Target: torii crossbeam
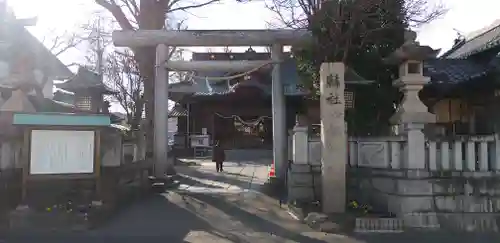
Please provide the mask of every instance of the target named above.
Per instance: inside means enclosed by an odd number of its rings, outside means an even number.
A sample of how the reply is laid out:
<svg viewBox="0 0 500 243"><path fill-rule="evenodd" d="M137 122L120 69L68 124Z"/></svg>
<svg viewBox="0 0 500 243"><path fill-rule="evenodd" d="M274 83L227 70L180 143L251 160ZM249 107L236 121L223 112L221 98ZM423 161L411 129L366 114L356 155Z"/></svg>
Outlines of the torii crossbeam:
<svg viewBox="0 0 500 243"><path fill-rule="evenodd" d="M306 30L295 30L286 29L282 30L192 30L176 31L154 30L124 31L114 31L112 37L115 46L139 47L142 46L154 46L164 44L171 46L270 46L274 44L289 45L299 45L311 40L312 36L310 32Z"/></svg>

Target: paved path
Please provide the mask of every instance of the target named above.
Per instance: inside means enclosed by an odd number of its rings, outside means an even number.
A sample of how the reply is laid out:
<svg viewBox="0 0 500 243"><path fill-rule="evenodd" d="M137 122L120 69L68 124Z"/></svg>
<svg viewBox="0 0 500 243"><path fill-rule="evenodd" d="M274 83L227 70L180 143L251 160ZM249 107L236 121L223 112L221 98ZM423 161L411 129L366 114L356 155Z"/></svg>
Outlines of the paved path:
<svg viewBox="0 0 500 243"><path fill-rule="evenodd" d="M10 238L0 242L51 242L78 242L92 243L96 242L119 243L131 242L148 243L188 243L227 243L246 242L250 243L293 242L306 243L329 242L342 243L429 242L493 242L483 236L467 236L473 238L466 238L456 235L454 239L421 234L413 235L365 235L349 237L315 232L295 220L284 210L280 208L277 201L259 192L266 179L267 168L264 161L251 161L225 164L225 172L219 173L215 172L215 166L212 162L202 161L201 166L189 167L178 167L178 172L184 177L180 181L181 185L160 195L155 195L136 204L119 215L107 225L97 230L78 234L64 235L55 235L26 236Z"/></svg>

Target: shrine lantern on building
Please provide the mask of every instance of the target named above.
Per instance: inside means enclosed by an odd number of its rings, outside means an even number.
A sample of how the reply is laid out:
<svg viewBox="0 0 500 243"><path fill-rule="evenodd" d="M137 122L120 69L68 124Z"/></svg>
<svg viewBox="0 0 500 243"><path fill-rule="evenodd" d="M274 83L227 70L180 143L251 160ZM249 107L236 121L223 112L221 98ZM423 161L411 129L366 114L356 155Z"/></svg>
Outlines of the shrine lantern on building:
<svg viewBox="0 0 500 243"><path fill-rule="evenodd" d="M74 93L74 105L77 110L82 111L87 111L93 113L102 113L107 111L107 107L104 107L107 105L104 100L104 95L110 95L115 93L103 83L101 75L91 71L83 67L80 67L76 75L72 78L63 83L57 84L56 83L56 87Z"/></svg>

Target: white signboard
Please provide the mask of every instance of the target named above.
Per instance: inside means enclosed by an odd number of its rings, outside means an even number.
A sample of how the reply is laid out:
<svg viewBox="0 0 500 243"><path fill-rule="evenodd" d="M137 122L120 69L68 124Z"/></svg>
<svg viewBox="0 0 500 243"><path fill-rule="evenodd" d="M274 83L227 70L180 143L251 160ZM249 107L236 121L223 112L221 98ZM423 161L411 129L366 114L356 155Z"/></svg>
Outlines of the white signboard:
<svg viewBox="0 0 500 243"><path fill-rule="evenodd" d="M30 172L31 175L54 174L69 174L94 173L94 131L73 131L51 130L33 130L31 136Z"/></svg>
<svg viewBox="0 0 500 243"><path fill-rule="evenodd" d="M209 135L191 135L190 137L191 143L191 147L209 147L210 145L210 139Z"/></svg>

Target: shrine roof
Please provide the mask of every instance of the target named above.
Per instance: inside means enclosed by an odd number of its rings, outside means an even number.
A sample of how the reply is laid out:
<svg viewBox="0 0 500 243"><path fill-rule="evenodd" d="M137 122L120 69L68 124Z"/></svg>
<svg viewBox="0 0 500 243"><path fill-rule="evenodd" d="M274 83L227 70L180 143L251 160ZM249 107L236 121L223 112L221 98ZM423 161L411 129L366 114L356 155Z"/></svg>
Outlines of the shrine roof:
<svg viewBox="0 0 500 243"><path fill-rule="evenodd" d="M472 55L480 53L491 49L500 47L500 20L497 20L490 26L482 30L477 31L475 35L470 38L463 40L458 43L450 50L443 55L443 57L448 58L452 58L457 59L466 58Z"/></svg>
<svg viewBox="0 0 500 243"><path fill-rule="evenodd" d="M85 68L80 66L76 75L64 82L63 83L55 84L56 87L64 90L74 92L75 90L94 89L101 92L106 93L113 93L113 91L102 82L100 75Z"/></svg>
<svg viewBox="0 0 500 243"><path fill-rule="evenodd" d="M197 96L225 95L233 92L236 88L244 86L252 86L261 89L266 95L271 95L271 89L270 74L268 75L269 82L259 82L259 80L252 78L249 80L242 81L235 85L230 85L228 80L215 82L213 81L207 81L201 77L219 77L228 76L228 74L224 72L211 72L209 73L198 73L197 76L202 76L193 79L193 83L196 88L194 95ZM298 95L303 95L306 93L301 89L299 87L299 83L295 61L291 59L287 59L281 66L281 75L284 85L284 93L289 96Z"/></svg>
<svg viewBox="0 0 500 243"><path fill-rule="evenodd" d="M433 59L424 61L424 75L431 78L431 84L456 84L467 81L487 75L491 69L491 65L480 63L475 61L464 59Z"/></svg>
<svg viewBox="0 0 500 243"><path fill-rule="evenodd" d="M47 98L40 98L35 96L27 95L27 97L30 102L34 107L37 112L74 112L74 106L70 104L55 100L54 100Z"/></svg>
<svg viewBox="0 0 500 243"><path fill-rule="evenodd" d="M66 91L61 89L57 89L54 93L53 96L53 100L56 100L61 102L70 103L74 103L74 93Z"/></svg>
<svg viewBox="0 0 500 243"><path fill-rule="evenodd" d="M206 77L225 77L236 74L221 71L201 72L196 73L195 77L188 82L174 83L170 84L171 89L170 98L174 100L179 100L186 95L192 95L196 97L205 96L221 96L230 94L240 87L251 87L260 89L264 95L271 95L271 70L258 70L254 75L250 75L251 79L239 81L237 84L228 80L215 81L207 80ZM284 53L285 58L280 67L280 71L285 95L290 96L300 96L307 95L308 91L303 89L299 77L296 61L291 57L290 53ZM247 52L243 53L213 52L204 53L193 53L192 60L199 61L216 61L221 60L225 61L232 60L270 60L270 53L266 52ZM366 80L349 67L346 67L345 80L360 84L373 82Z"/></svg>
<svg viewBox="0 0 500 243"><path fill-rule="evenodd" d="M62 79L67 78L72 76L73 74L66 65L61 62L59 58L55 55L41 42L27 30L25 26L14 24L7 25L12 28L3 28L6 30L18 33L14 33L15 36L22 39L23 41L17 41L13 44L14 48L30 48L30 51L37 54L36 63L36 67L43 69L48 68L50 71L50 76L56 79ZM15 19L14 13L10 13L9 19ZM19 46L20 42L26 43L26 46Z"/></svg>

